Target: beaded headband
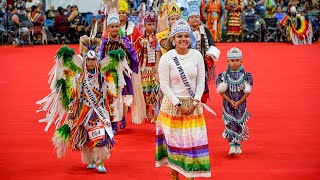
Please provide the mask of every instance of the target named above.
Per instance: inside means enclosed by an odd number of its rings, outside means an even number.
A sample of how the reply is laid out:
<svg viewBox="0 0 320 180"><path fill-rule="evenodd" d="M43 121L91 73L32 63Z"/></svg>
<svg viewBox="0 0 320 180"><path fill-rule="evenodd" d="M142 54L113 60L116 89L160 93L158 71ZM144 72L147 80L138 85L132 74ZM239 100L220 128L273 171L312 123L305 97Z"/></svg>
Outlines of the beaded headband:
<svg viewBox="0 0 320 180"><path fill-rule="evenodd" d="M227 55L228 59L242 59L242 51L238 48L235 47L231 48L229 51L228 49Z"/></svg>

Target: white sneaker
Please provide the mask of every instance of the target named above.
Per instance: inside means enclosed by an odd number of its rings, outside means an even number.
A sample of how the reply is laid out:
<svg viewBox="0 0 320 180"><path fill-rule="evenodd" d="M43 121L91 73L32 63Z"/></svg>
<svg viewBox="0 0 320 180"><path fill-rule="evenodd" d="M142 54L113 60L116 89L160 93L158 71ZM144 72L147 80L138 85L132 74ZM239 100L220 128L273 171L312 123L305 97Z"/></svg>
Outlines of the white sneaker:
<svg viewBox="0 0 320 180"><path fill-rule="evenodd" d="M106 173L107 172L106 168L102 165L101 165L97 166L97 168L98 172L102 173Z"/></svg>
<svg viewBox="0 0 320 180"><path fill-rule="evenodd" d="M241 154L242 152L241 148L239 147L241 146L237 146L235 147L236 151L235 149L235 154Z"/></svg>
<svg viewBox="0 0 320 180"><path fill-rule="evenodd" d="M95 169L96 168L95 164L91 163L93 164L89 164L87 167L87 169Z"/></svg>
<svg viewBox="0 0 320 180"><path fill-rule="evenodd" d="M231 156L237 155L236 154L236 149L233 145L231 148L230 146L229 153L227 153Z"/></svg>

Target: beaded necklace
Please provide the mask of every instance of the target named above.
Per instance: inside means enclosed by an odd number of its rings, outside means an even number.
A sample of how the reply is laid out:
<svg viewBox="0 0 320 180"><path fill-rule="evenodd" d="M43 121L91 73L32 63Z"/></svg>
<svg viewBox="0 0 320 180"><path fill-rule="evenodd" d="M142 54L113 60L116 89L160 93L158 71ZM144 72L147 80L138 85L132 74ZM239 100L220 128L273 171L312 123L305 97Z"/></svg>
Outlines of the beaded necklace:
<svg viewBox="0 0 320 180"><path fill-rule="evenodd" d="M223 74L225 80L228 85L228 89L232 92L239 92L243 90L245 86L244 84L246 77L246 72L245 72L243 67L241 66L240 65L239 70L235 71L232 71L229 65L228 68L226 72L224 72L224 76ZM230 74L233 72L239 72L240 74L240 76L236 79L231 78Z"/></svg>

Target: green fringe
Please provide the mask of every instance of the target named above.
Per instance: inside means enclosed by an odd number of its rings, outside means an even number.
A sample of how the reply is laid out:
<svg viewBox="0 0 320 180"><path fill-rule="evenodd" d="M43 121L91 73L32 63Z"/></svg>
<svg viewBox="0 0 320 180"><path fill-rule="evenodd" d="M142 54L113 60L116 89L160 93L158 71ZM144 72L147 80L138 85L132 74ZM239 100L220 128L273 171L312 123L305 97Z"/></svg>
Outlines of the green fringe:
<svg viewBox="0 0 320 180"><path fill-rule="evenodd" d="M108 71L116 71L118 66L118 59L116 58L111 57L109 63L105 66L100 69L101 72L104 73Z"/></svg>
<svg viewBox="0 0 320 180"><path fill-rule="evenodd" d="M75 53L73 49L71 48L69 48L65 45L59 49L56 55L57 58L61 58L62 57L64 58L69 57L73 57L73 56Z"/></svg>
<svg viewBox="0 0 320 180"><path fill-rule="evenodd" d="M58 133L56 134L68 141L70 138L70 134L71 130L68 124L64 124L64 125L56 130L55 134Z"/></svg>
<svg viewBox="0 0 320 180"><path fill-rule="evenodd" d="M111 57L118 59L118 61L123 60L126 54L125 53L122 49L116 49L118 50L113 50L108 52L108 55Z"/></svg>
<svg viewBox="0 0 320 180"><path fill-rule="evenodd" d="M67 94L67 84L65 79L61 78L62 79L57 80L56 85L56 89L58 90L61 86L61 97L60 97L62 101L62 104L65 109L68 109L70 102L70 101Z"/></svg>
<svg viewBox="0 0 320 180"><path fill-rule="evenodd" d="M72 89L73 87L69 76L67 76L66 79L66 94L69 100L71 97L72 93Z"/></svg>
<svg viewBox="0 0 320 180"><path fill-rule="evenodd" d="M69 69L70 70L76 73L81 73L82 71L82 69L77 66L73 61L72 59L75 53L73 49L71 48L66 47L68 46L64 46L62 47L61 47L58 51L56 55L56 58L60 59L62 56L63 61L63 65Z"/></svg>
<svg viewBox="0 0 320 180"><path fill-rule="evenodd" d="M120 27L119 33L121 37L125 36L125 35L121 28Z"/></svg>

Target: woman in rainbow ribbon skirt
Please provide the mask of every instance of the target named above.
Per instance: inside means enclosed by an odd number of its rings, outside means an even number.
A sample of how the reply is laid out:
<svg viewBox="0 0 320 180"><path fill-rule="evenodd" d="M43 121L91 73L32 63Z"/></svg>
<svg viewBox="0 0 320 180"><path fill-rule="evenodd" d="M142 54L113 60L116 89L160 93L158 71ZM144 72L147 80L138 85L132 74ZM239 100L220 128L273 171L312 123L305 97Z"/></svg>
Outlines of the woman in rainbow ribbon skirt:
<svg viewBox="0 0 320 180"><path fill-rule="evenodd" d="M99 49L101 45L101 40L95 37L97 27L92 32L90 37L84 36L80 37L80 55L75 55L74 50L65 46L60 49L56 56L56 63L50 73L51 89L51 93L42 100L37 103L42 105L39 111L47 111L46 117L38 122L47 122L46 130L55 122L57 129L52 140L59 158L65 157L66 151L68 147L76 151L81 151L83 163L87 164L87 169L97 169L101 174L107 171L104 165L104 161L110 157L114 142L113 138L114 136L111 126L111 120L119 118L116 112L117 108L118 94L121 90L118 83L125 80L118 75L128 71L122 64L124 53L121 49L109 53L109 57L99 61L100 55Z"/></svg>
<svg viewBox="0 0 320 180"><path fill-rule="evenodd" d="M179 179L179 172L188 179L193 179L196 177L211 177L208 143L205 119L204 120L202 105L200 102L204 90L205 82L205 68L204 61L200 52L194 49L189 49L191 28L187 21L180 19L172 26L171 32L173 39L172 43L175 49L169 51L161 57L158 70L159 72L160 87L164 95L156 124L156 167L166 166L171 168L171 179Z"/></svg>

